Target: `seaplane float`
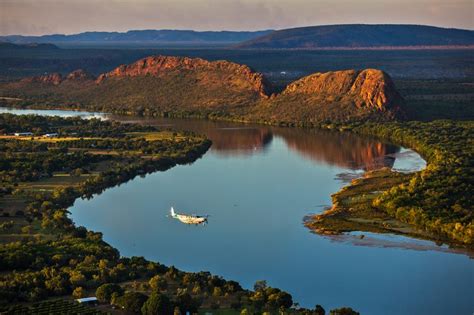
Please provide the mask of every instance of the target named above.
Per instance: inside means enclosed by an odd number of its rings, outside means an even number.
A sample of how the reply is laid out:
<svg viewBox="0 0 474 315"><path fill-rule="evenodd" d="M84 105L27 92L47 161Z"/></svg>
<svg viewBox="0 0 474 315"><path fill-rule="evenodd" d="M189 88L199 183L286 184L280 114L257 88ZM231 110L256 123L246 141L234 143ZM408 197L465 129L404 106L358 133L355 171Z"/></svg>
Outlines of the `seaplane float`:
<svg viewBox="0 0 474 315"><path fill-rule="evenodd" d="M205 225L208 221L208 215L201 216L195 215L191 215L176 213L173 207L171 207L170 213L170 217L176 219L185 224L196 225L200 225L198 224Z"/></svg>

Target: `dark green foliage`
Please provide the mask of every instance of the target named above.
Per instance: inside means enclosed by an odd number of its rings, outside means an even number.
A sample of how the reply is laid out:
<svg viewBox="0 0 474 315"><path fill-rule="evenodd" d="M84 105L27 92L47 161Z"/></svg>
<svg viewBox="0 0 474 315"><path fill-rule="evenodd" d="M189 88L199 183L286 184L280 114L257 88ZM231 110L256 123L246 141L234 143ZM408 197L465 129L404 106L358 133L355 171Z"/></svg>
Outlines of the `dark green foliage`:
<svg viewBox="0 0 474 315"><path fill-rule="evenodd" d="M474 241L474 205L471 197L474 193L474 142L474 122L435 121L430 123L410 122L405 123L373 124L363 124L352 129L356 132L366 134L376 135L413 148L422 154L428 163L426 169L413 175L409 182L388 190L374 201L373 205L402 221L458 243L473 245Z"/></svg>
<svg viewBox="0 0 474 315"><path fill-rule="evenodd" d="M104 302L110 303L113 293L118 293L116 294L121 295L123 294L123 290L119 285L112 283L107 283L98 287L96 291L96 296L99 301Z"/></svg>
<svg viewBox="0 0 474 315"><path fill-rule="evenodd" d="M251 294L249 298L254 308L258 310L264 309L266 310L279 309L281 308L286 309L290 308L293 304L292 296L286 292L282 291L278 289L267 286L266 281L260 280L255 283L254 287L255 293Z"/></svg>
<svg viewBox="0 0 474 315"><path fill-rule="evenodd" d="M119 296L112 301L113 304L118 306L127 311L134 312L132 313L137 313L141 312L142 307L147 300L148 298L147 296L141 293L137 292L126 292L123 296Z"/></svg>
<svg viewBox="0 0 474 315"><path fill-rule="evenodd" d="M163 314L164 315L173 314L174 307L172 302L170 300L166 295L155 292L154 291L143 305L141 309L142 314L147 315Z"/></svg>
<svg viewBox="0 0 474 315"><path fill-rule="evenodd" d="M182 314L186 314L186 312L190 312L191 314L197 312L198 309L201 303L196 299L192 297L188 293L178 294L175 304L180 310Z"/></svg>
<svg viewBox="0 0 474 315"><path fill-rule="evenodd" d="M314 310L314 314L317 315L325 315L325 309L320 305L316 305Z"/></svg>

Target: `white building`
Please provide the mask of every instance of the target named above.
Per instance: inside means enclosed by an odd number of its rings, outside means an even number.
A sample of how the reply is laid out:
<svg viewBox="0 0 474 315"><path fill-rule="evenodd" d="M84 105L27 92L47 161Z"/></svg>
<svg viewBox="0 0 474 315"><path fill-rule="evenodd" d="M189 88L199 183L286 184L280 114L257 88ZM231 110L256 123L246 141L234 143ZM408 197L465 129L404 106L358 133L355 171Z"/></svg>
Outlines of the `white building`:
<svg viewBox="0 0 474 315"><path fill-rule="evenodd" d="M81 304L93 305L98 304L98 299L95 297L85 297L87 298L82 298L76 299L76 303L77 302Z"/></svg>
<svg viewBox="0 0 474 315"><path fill-rule="evenodd" d="M18 132L13 134L16 136L31 136L34 134L31 132Z"/></svg>
<svg viewBox="0 0 474 315"><path fill-rule="evenodd" d="M46 133L48 134L44 134L43 137L47 138L51 138L58 137L58 133Z"/></svg>

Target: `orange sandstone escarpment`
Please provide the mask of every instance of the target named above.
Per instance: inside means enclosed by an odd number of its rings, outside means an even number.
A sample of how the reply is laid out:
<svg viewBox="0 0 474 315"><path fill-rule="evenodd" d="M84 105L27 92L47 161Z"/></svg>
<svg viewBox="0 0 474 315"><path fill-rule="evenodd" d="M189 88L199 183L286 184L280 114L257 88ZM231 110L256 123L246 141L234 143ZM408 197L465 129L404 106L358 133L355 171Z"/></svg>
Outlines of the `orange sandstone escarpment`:
<svg viewBox="0 0 474 315"><path fill-rule="evenodd" d="M28 84L29 83L43 83L48 84L59 85L63 80L63 76L59 73L49 73L51 74L46 74L38 76L30 77L21 80L20 83Z"/></svg>
<svg viewBox="0 0 474 315"><path fill-rule="evenodd" d="M21 97L48 97L79 108L148 115L160 115L164 113L204 116L210 115L264 121L302 123L314 123L328 121L347 121L371 119L392 119L400 114L403 102L389 76L380 70L370 69L359 71L351 70L312 74L291 83L280 93L269 96L269 84L262 74L251 70L248 66L226 61L209 61L199 58L164 56L151 56L127 65L122 65L95 78L80 69L63 77L56 73L22 80L16 83L0 84L0 92L2 96L15 96L15 92L21 91Z"/></svg>
<svg viewBox="0 0 474 315"><path fill-rule="evenodd" d="M132 64L128 65L122 65L107 73L101 74L97 80L98 84L109 78L137 77L148 75L158 77L163 77L174 72L180 72L184 75L187 73L205 73L207 77L202 75L197 78L204 82L212 83L212 79L221 79L223 84L229 84L234 87L244 89L252 90L258 93L261 97L266 97L267 84L263 75L252 70L248 66L222 60L216 61L209 61L199 58L195 58L168 56L151 56L139 60Z"/></svg>
<svg viewBox="0 0 474 315"><path fill-rule="evenodd" d="M373 69L367 69L362 71L350 70L311 74L289 84L280 94L273 97L254 114L264 116L271 120L294 122L315 122L328 120L333 121L343 121L367 119L392 119L402 114L403 99L396 90L391 78L384 71Z"/></svg>
<svg viewBox="0 0 474 315"><path fill-rule="evenodd" d="M94 80L94 77L92 75L81 69L78 69L68 74L64 77L59 73L51 73L38 76L29 77L21 80L19 83L25 85L29 83L38 83L51 84L56 86L66 81L79 81Z"/></svg>
<svg viewBox="0 0 474 315"><path fill-rule="evenodd" d="M317 73L307 76L292 83L287 86L283 93L288 95L290 94L299 93L331 97L350 97L354 99L354 104L358 107L373 107L382 110L387 107L391 106L391 102L395 101L398 97L393 83L387 74L382 71L374 69L367 69L362 71L351 70L322 73Z"/></svg>

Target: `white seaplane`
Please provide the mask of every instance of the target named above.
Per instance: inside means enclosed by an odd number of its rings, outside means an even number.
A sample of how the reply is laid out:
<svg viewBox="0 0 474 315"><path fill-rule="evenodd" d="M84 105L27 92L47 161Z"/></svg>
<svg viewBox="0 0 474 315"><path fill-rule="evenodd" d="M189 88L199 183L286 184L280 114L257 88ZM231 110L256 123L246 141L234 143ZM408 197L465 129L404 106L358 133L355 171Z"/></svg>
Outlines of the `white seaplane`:
<svg viewBox="0 0 474 315"><path fill-rule="evenodd" d="M202 216L192 215L182 214L176 213L173 207L171 207L170 214L171 217L180 221L183 223L188 224L192 224L197 225L201 224L203 225L207 223L208 215Z"/></svg>

